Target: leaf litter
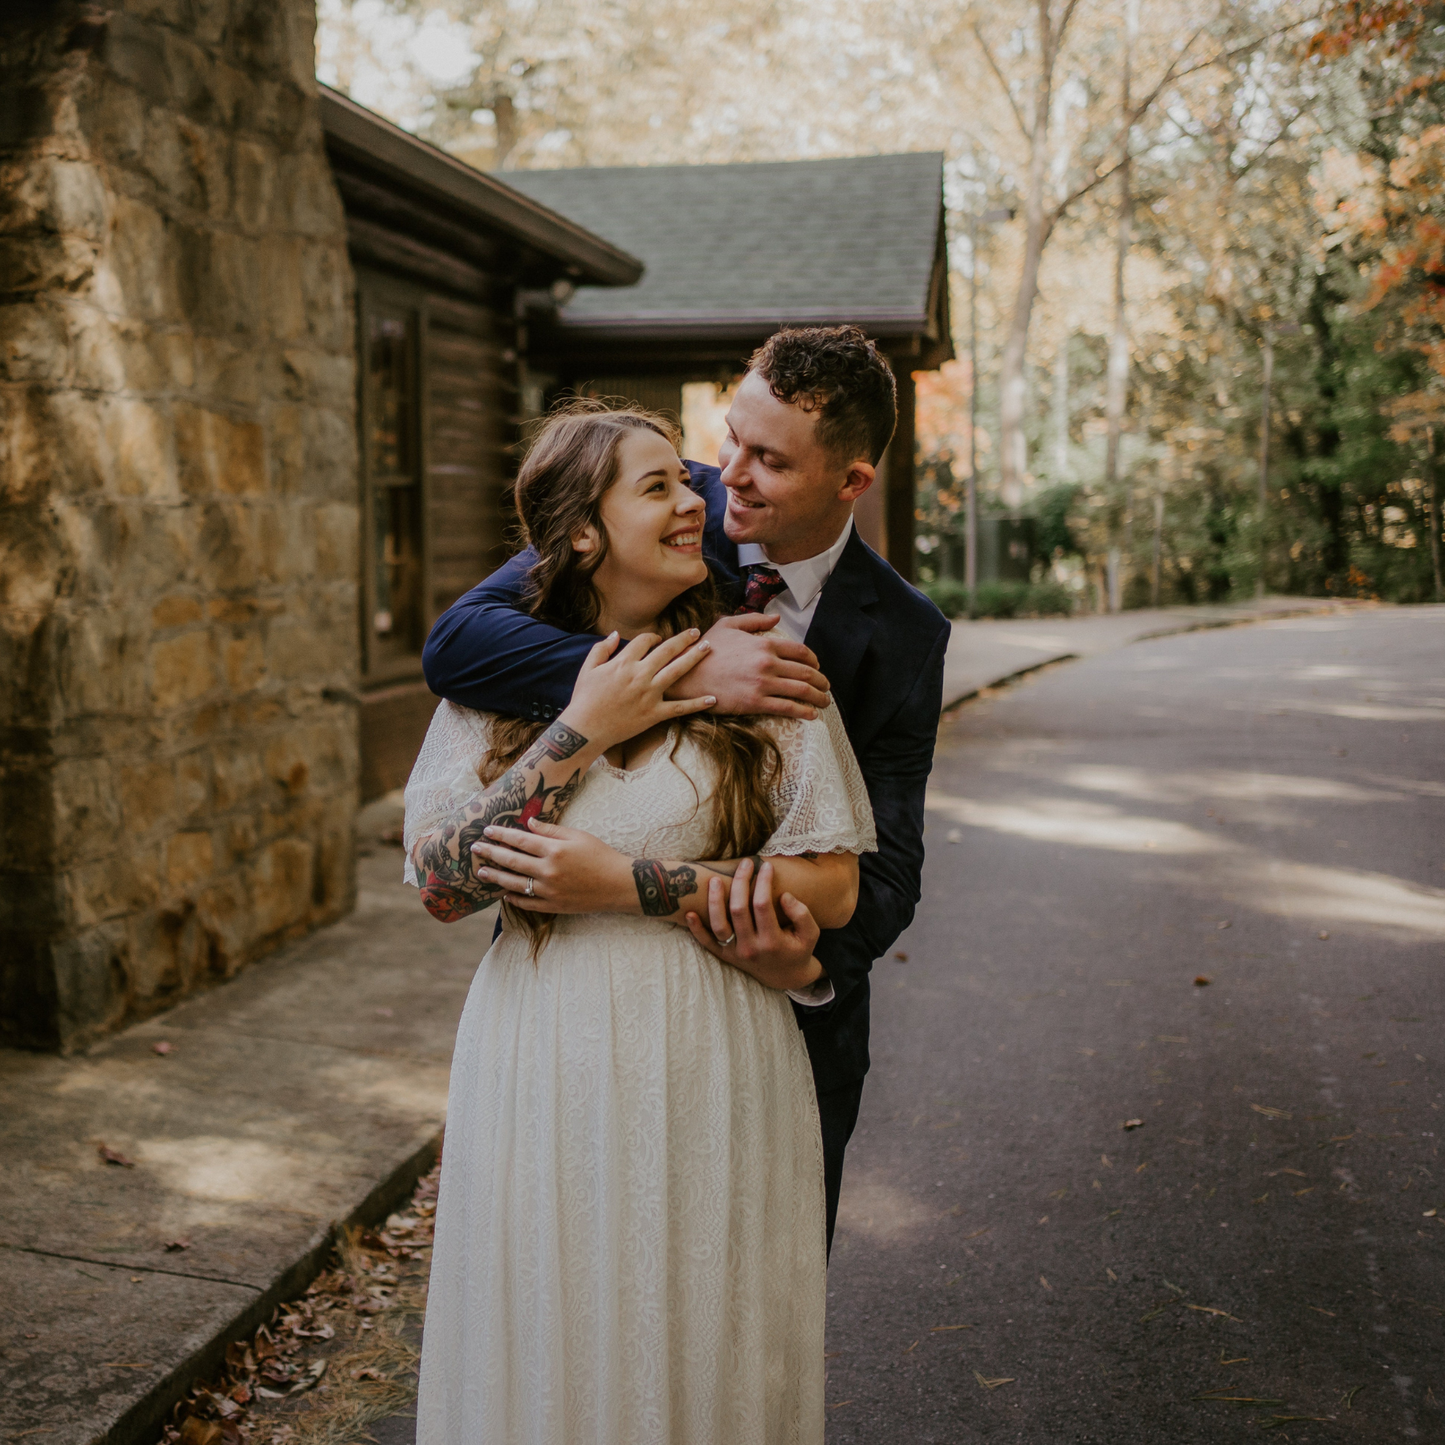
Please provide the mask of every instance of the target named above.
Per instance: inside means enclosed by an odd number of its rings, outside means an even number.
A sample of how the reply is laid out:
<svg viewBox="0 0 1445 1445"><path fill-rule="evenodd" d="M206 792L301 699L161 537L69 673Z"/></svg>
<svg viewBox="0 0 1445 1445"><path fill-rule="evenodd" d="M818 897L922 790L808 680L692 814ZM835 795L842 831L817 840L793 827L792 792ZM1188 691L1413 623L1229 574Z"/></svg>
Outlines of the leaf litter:
<svg viewBox="0 0 1445 1445"><path fill-rule="evenodd" d="M175 1408L161 1438L163 1445L349 1445L366 1438L367 1426L405 1410L416 1398L419 1328L424 1315L439 1167L420 1181L408 1205L378 1229L353 1230L337 1241L331 1264L299 1298L281 1305L251 1339L230 1343L219 1375L195 1386Z"/></svg>

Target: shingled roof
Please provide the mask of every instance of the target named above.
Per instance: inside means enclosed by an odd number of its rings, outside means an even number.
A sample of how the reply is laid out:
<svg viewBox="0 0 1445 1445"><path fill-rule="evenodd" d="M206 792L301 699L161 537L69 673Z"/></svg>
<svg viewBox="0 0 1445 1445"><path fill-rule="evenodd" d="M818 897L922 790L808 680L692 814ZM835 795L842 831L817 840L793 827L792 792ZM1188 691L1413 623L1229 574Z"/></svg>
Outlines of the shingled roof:
<svg viewBox="0 0 1445 1445"><path fill-rule="evenodd" d="M785 323L859 323L878 336L938 335L940 318L946 338L946 272L942 220L942 153L914 153L794 162L553 170L505 173L507 184L645 262L644 276L636 286L616 289L581 287L560 317L562 331L656 336L770 331Z"/></svg>

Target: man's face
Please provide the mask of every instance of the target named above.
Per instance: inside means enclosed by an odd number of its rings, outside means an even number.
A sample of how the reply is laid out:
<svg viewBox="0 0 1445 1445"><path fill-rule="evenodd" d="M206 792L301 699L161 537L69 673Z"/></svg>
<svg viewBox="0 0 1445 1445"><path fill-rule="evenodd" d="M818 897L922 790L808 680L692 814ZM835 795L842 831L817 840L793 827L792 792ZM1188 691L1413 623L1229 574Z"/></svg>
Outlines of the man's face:
<svg viewBox="0 0 1445 1445"><path fill-rule="evenodd" d="M770 559L782 563L805 559L826 550L836 540L856 499L873 480L874 468L866 462L842 460L817 441L818 414L778 400L763 377L750 371L738 388L727 416L727 431L719 453L723 484L729 489L723 530L734 543L758 543L767 548Z"/></svg>

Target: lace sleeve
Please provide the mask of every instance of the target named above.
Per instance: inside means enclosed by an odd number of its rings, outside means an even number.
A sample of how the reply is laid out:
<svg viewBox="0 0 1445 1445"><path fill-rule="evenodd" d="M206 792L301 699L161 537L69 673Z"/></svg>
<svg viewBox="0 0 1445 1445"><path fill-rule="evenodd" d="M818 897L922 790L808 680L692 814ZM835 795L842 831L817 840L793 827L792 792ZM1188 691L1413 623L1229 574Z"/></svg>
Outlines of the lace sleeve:
<svg viewBox="0 0 1445 1445"><path fill-rule="evenodd" d="M825 709L817 720L779 722L774 734L783 758L783 770L772 798L779 825L761 851L764 856L815 853L860 853L877 851L875 825L866 787L836 704Z"/></svg>
<svg viewBox="0 0 1445 1445"><path fill-rule="evenodd" d="M437 830L443 822L483 792L477 769L489 750L490 740L486 715L444 700L438 705L405 787L404 857L404 882L418 887L411 859L416 842Z"/></svg>

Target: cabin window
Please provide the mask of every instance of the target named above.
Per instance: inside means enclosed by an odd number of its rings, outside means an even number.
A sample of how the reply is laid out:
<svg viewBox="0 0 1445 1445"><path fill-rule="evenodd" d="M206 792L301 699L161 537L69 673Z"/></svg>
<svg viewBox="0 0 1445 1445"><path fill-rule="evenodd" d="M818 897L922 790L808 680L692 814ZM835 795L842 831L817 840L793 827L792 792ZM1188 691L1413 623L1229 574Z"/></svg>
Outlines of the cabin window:
<svg viewBox="0 0 1445 1445"><path fill-rule="evenodd" d="M362 625L364 669L369 680L415 675L427 628L428 556L424 483L421 362L424 313L421 294L391 283L361 281L358 360L361 372L361 415L363 556Z"/></svg>

